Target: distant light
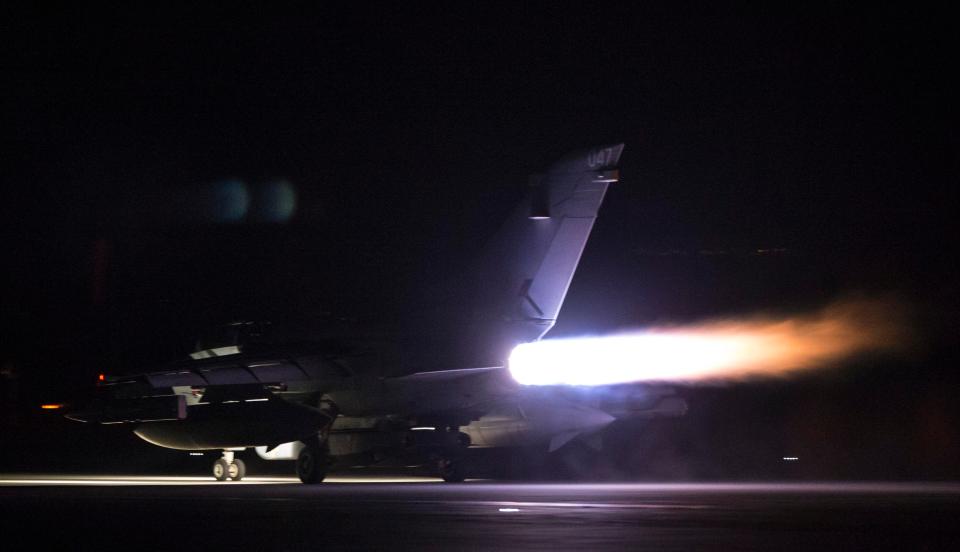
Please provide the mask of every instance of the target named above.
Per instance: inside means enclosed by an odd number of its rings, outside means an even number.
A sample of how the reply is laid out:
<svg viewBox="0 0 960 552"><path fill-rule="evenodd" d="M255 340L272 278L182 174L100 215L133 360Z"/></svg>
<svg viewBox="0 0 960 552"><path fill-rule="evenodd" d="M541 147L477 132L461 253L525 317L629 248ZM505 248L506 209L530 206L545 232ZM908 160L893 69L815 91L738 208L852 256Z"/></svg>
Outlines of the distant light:
<svg viewBox="0 0 960 552"><path fill-rule="evenodd" d="M250 196L247 186L243 181L236 179L227 179L209 184L204 187L200 200L204 216L216 222L239 222L247 215L250 204Z"/></svg>
<svg viewBox="0 0 960 552"><path fill-rule="evenodd" d="M508 513L512 513L521 511L517 508L499 508L498 512Z"/></svg>
<svg viewBox="0 0 960 552"><path fill-rule="evenodd" d="M280 179L264 183L258 189L256 195L256 205L253 214L256 219L264 222L277 223L287 222L292 217L296 210L297 198L295 187L288 181Z"/></svg>
<svg viewBox="0 0 960 552"><path fill-rule="evenodd" d="M98 381L105 381L105 374L102 374L102 373L98 375Z"/></svg>
<svg viewBox="0 0 960 552"><path fill-rule="evenodd" d="M420 426L416 427L411 427L410 430L413 431L435 431L436 429L435 427L423 426Z"/></svg>
<svg viewBox="0 0 960 552"><path fill-rule="evenodd" d="M203 456L204 454L205 453L197 452L192 452L188 454L191 456Z"/></svg>
<svg viewBox="0 0 960 552"><path fill-rule="evenodd" d="M797 461L800 459L797 457L793 456L789 456L787 457L783 457L783 460L786 461Z"/></svg>
<svg viewBox="0 0 960 552"><path fill-rule="evenodd" d="M51 404L42 404L40 408L46 410L54 410L63 408L64 404L58 403L55 403Z"/></svg>
<svg viewBox="0 0 960 552"><path fill-rule="evenodd" d="M257 399L248 399L243 402L260 402L269 401L269 398L259 398Z"/></svg>

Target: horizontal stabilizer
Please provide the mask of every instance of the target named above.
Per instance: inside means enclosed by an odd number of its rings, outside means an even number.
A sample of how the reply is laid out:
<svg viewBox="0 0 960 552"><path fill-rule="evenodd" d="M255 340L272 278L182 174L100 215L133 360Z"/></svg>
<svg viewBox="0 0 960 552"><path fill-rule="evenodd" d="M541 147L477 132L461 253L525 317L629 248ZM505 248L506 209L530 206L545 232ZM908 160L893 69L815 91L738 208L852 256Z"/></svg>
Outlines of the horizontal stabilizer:
<svg viewBox="0 0 960 552"><path fill-rule="evenodd" d="M446 382L463 379L463 378L497 371L506 372L506 368L497 366L499 367L490 367L458 369L438 371L420 372L396 378L397 381L410 382Z"/></svg>
<svg viewBox="0 0 960 552"><path fill-rule="evenodd" d="M551 440L549 445L548 452L553 452L561 448L575 438L581 433L578 429L573 431L568 431L554 436Z"/></svg>

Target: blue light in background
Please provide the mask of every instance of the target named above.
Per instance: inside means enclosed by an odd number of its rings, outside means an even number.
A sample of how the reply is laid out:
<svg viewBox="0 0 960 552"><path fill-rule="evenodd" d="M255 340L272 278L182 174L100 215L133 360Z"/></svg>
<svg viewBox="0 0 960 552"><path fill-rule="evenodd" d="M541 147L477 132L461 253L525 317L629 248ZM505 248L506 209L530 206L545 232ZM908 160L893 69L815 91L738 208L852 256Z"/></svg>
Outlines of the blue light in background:
<svg viewBox="0 0 960 552"><path fill-rule="evenodd" d="M256 203L254 214L256 219L263 222L282 223L289 221L296 211L297 198L295 187L288 181L283 178L266 182L259 187L256 192Z"/></svg>
<svg viewBox="0 0 960 552"><path fill-rule="evenodd" d="M225 179L213 183L207 186L206 201L206 212L214 222L237 222L242 220L247 214L250 204L250 196L246 184L239 179Z"/></svg>

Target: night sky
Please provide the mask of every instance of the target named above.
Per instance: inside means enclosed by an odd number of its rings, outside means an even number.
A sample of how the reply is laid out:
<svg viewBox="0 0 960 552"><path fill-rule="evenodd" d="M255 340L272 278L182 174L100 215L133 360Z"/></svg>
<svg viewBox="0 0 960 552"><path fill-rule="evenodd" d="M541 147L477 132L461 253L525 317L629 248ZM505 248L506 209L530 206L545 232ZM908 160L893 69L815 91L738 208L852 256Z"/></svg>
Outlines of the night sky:
<svg viewBox="0 0 960 552"><path fill-rule="evenodd" d="M393 320L465 264L520 198L530 175L571 150L613 142L626 142L620 182L610 191L555 332L559 335L595 334L647 324L816 308L844 296L894 296L907 305L919 346L909 358L868 360L799 381L689 390L690 416L644 432L645 446L659 449L647 476L768 476L772 469L743 457L799 448L821 458L809 475L832 477L960 477L960 433L956 402L957 241L950 227L956 212L955 30L948 14L908 7L861 10L839 3L818 3L791 11L771 8L640 7L625 2L618 6L486 5L346 8L347 4L281 12L253 7L183 10L127 6L5 13L2 59L3 166L0 223L4 259L0 289L0 358L7 378L17 375L16 403L5 397L7 423L43 400L60 400L99 372L137 371L186 353L201 328L238 319L284 316L332 316L363 322ZM250 198L246 211L236 203L238 188Z"/></svg>

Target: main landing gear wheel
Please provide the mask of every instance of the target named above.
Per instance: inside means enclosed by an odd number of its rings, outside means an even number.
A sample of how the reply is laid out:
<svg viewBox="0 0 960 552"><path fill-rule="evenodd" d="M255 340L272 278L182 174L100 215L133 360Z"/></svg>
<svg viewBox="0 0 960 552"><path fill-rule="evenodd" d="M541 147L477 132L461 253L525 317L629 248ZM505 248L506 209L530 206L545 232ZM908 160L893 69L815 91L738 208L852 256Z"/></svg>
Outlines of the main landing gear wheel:
<svg viewBox="0 0 960 552"><path fill-rule="evenodd" d="M246 470L245 463L240 459L236 459L231 463L229 464L228 471L229 478L235 481L241 481L246 474Z"/></svg>
<svg viewBox="0 0 960 552"><path fill-rule="evenodd" d="M220 457L213 465L212 471L214 476L217 481L226 481L229 477L229 469L231 465L226 459Z"/></svg>
<svg viewBox="0 0 960 552"><path fill-rule="evenodd" d="M326 476L327 468L327 456L325 452L322 448L315 445L308 445L301 450L296 461L296 472L302 483L309 484L317 484L322 482Z"/></svg>
<svg viewBox="0 0 960 552"><path fill-rule="evenodd" d="M466 478L466 469L462 460L448 459L440 459L438 462L438 469L439 475L446 483L458 483L463 482Z"/></svg>

